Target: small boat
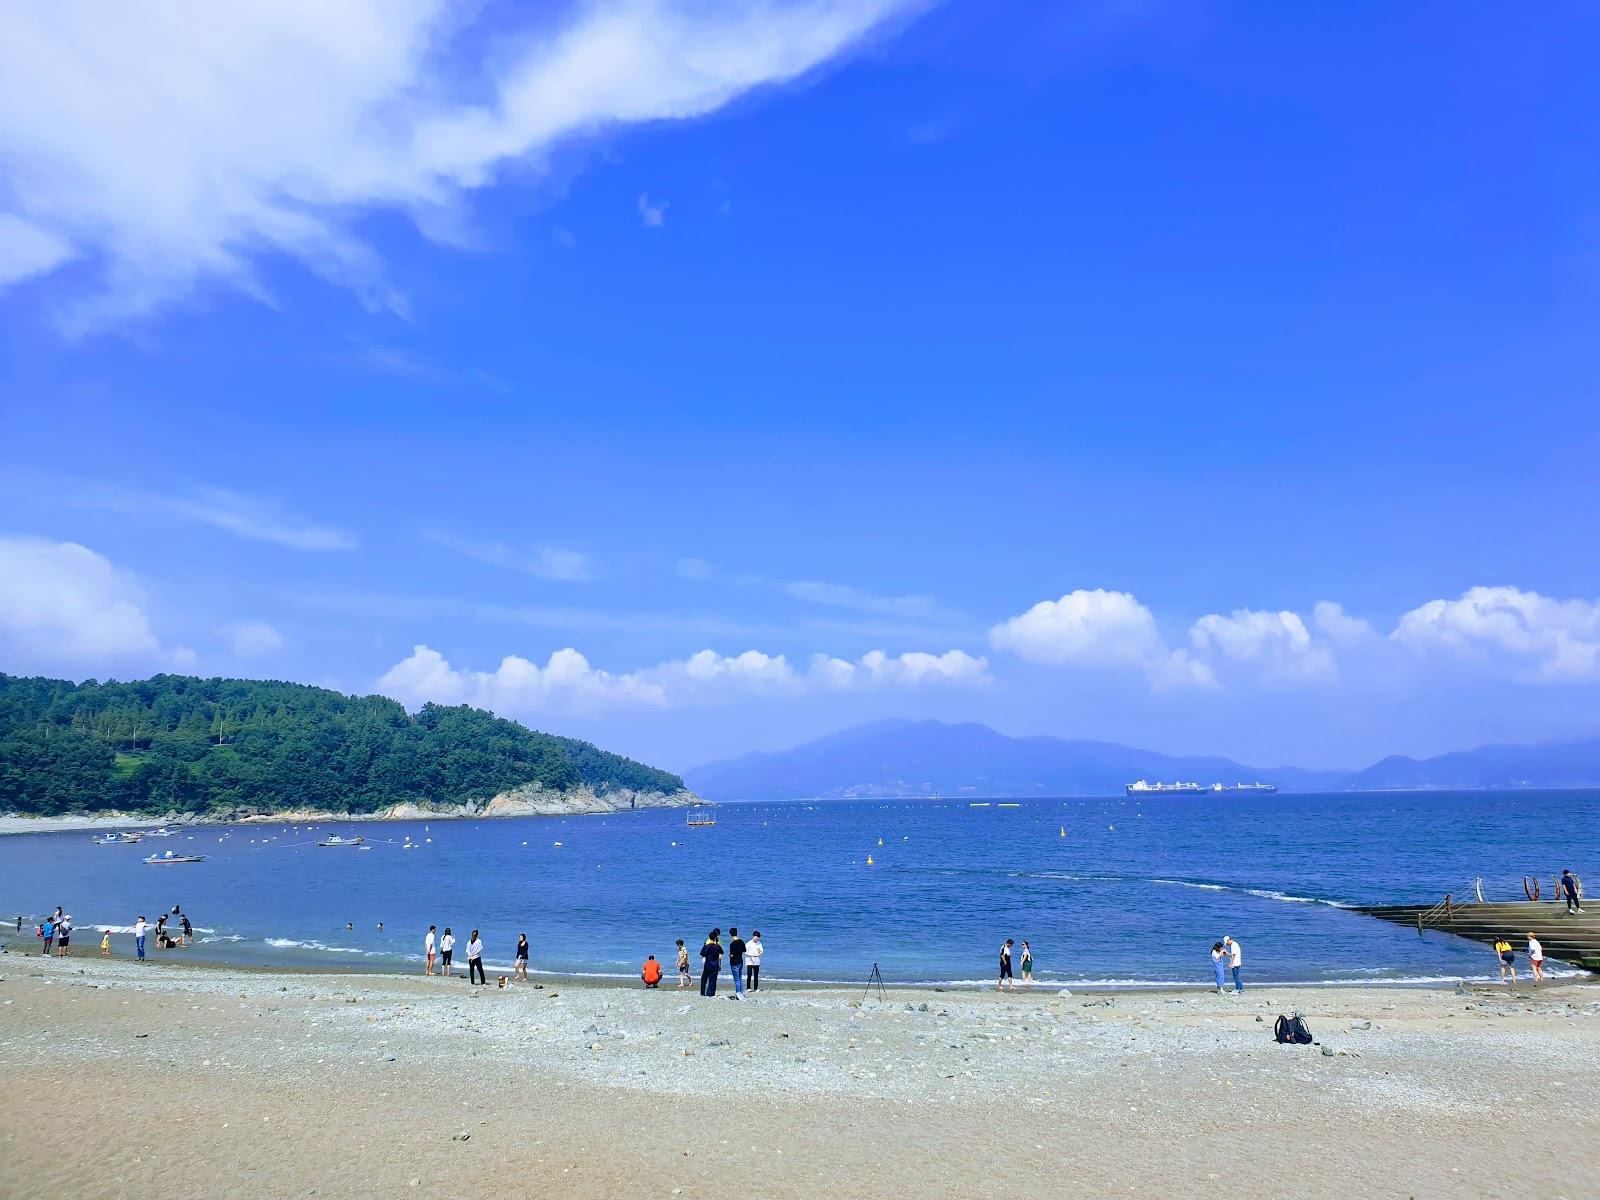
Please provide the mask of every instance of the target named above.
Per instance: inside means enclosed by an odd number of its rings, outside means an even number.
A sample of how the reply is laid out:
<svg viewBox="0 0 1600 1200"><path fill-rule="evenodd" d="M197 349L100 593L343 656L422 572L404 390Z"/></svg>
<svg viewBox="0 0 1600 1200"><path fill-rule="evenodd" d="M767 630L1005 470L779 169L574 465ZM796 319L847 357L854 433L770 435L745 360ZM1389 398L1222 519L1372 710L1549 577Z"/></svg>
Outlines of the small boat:
<svg viewBox="0 0 1600 1200"><path fill-rule="evenodd" d="M169 865L204 862L205 855L179 855L170 850L161 855L152 854L144 860L146 865Z"/></svg>
<svg viewBox="0 0 1600 1200"><path fill-rule="evenodd" d="M690 816L686 823L688 827L708 827L716 825L716 818L711 815Z"/></svg>
<svg viewBox="0 0 1600 1200"><path fill-rule="evenodd" d="M327 848L352 847L359 847L363 845L365 839L359 836L347 839L337 835L317 841L317 846Z"/></svg>
<svg viewBox="0 0 1600 1200"><path fill-rule="evenodd" d="M1002 802L997 805L997 807L1011 809L1020 808L1020 803Z"/></svg>
<svg viewBox="0 0 1600 1200"><path fill-rule="evenodd" d="M104 835L93 839L94 844L101 845L106 845L119 844L121 839L114 833L108 833Z"/></svg>

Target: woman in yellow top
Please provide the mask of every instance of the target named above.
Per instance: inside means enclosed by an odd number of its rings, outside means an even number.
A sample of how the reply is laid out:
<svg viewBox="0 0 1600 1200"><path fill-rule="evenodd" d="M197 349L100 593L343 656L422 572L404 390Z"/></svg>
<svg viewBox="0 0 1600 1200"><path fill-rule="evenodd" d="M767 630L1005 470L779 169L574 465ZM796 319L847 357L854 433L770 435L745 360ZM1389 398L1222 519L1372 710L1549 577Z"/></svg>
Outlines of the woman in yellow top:
<svg viewBox="0 0 1600 1200"><path fill-rule="evenodd" d="M1516 983L1515 954L1512 945L1501 936L1494 944L1494 949L1500 962L1500 975L1502 982L1508 981L1512 983Z"/></svg>
<svg viewBox="0 0 1600 1200"><path fill-rule="evenodd" d="M103 932L103 937L100 946L100 952L102 957L111 957L110 940L110 930L108 929Z"/></svg>

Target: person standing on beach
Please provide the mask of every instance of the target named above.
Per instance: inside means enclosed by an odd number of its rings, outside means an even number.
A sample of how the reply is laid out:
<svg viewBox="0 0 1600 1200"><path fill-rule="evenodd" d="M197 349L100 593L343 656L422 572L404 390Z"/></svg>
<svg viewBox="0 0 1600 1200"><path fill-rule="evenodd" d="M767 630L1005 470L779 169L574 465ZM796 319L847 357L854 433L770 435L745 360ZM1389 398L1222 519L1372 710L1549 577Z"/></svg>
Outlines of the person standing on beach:
<svg viewBox="0 0 1600 1200"><path fill-rule="evenodd" d="M1242 965L1242 949L1238 942L1226 935L1223 940L1224 948L1228 956L1228 964L1234 985L1235 994L1242 993L1241 969Z"/></svg>
<svg viewBox="0 0 1600 1200"><path fill-rule="evenodd" d="M1533 981L1536 986L1542 982L1544 957L1542 944L1530 930L1527 934L1527 948Z"/></svg>
<svg viewBox="0 0 1600 1200"><path fill-rule="evenodd" d="M425 975L432 976L434 971L436 948L436 925L430 925L425 936Z"/></svg>
<svg viewBox="0 0 1600 1200"><path fill-rule="evenodd" d="M69 953L69 945L72 928L70 916L63 915L57 926L57 957L67 957Z"/></svg>
<svg viewBox="0 0 1600 1200"><path fill-rule="evenodd" d="M734 998L743 999L745 986L744 979L744 962L747 944L738 935L736 927L729 927L730 941L727 950L728 963L734 987Z"/></svg>
<svg viewBox="0 0 1600 1200"><path fill-rule="evenodd" d="M147 928L145 917L140 914L134 927L134 931L136 947L136 956L138 960L145 960L145 943Z"/></svg>
<svg viewBox="0 0 1600 1200"><path fill-rule="evenodd" d="M1012 955L1013 939L1008 938L1001 947L999 957L999 979L998 990L1010 990L1014 991L1016 986L1013 972Z"/></svg>
<svg viewBox="0 0 1600 1200"><path fill-rule="evenodd" d="M712 929L700 952L703 962L700 985L700 995L708 997L714 997L724 949L720 943L720 929Z"/></svg>
<svg viewBox="0 0 1600 1200"><path fill-rule="evenodd" d="M749 991L759 990L760 971L764 948L759 930L755 930L745 948L746 977L746 985Z"/></svg>
<svg viewBox="0 0 1600 1200"><path fill-rule="evenodd" d="M181 928L181 944L187 946L193 939L193 928L191 923L187 914L180 914Z"/></svg>
<svg viewBox="0 0 1600 1200"><path fill-rule="evenodd" d="M689 984L691 975L688 953L683 939L676 939L677 967L679 978L678 990L685 990Z"/></svg>
<svg viewBox="0 0 1600 1200"><path fill-rule="evenodd" d="M527 982L527 970L530 952L529 945L525 933L520 934L515 954L514 977Z"/></svg>
<svg viewBox="0 0 1600 1200"><path fill-rule="evenodd" d="M1028 940L1023 940L1021 944L1021 954L1020 965L1021 981L1024 986L1031 986L1033 982L1033 960Z"/></svg>
<svg viewBox="0 0 1600 1200"><path fill-rule="evenodd" d="M487 984L482 961L483 946L480 939L478 930L473 930L470 936L467 951L467 955L469 967L469 983Z"/></svg>
<svg viewBox="0 0 1600 1200"><path fill-rule="evenodd" d="M43 941L42 955L46 957L51 955L53 945L56 932L56 925L54 916L46 918L41 927L41 934Z"/></svg>
<svg viewBox="0 0 1600 1200"><path fill-rule="evenodd" d="M442 970L442 975L449 978L452 973L452 957L455 940L450 926L445 928L439 942Z"/></svg>
<svg viewBox="0 0 1600 1200"><path fill-rule="evenodd" d="M1502 982L1516 983L1515 955L1511 943L1502 936L1494 943L1494 950L1500 963L1500 978Z"/></svg>
<svg viewBox="0 0 1600 1200"><path fill-rule="evenodd" d="M1213 944L1211 955L1213 962L1216 990L1220 994L1225 992L1227 955L1223 943L1219 941Z"/></svg>
<svg viewBox="0 0 1600 1200"><path fill-rule="evenodd" d="M1566 911L1569 915L1575 912L1580 914L1584 911L1581 906L1581 888L1576 878L1569 869L1564 869L1560 879L1560 886L1566 905Z"/></svg>

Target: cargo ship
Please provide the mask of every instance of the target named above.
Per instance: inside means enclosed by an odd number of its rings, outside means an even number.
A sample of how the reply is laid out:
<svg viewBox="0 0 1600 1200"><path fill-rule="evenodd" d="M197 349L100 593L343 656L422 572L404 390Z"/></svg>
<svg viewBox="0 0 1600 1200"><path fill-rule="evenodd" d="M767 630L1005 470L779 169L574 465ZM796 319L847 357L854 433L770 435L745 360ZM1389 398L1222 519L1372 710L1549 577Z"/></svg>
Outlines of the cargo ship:
<svg viewBox="0 0 1600 1200"><path fill-rule="evenodd" d="M1231 785L1214 784L1212 790L1216 792L1241 792L1261 794L1275 794L1279 789L1274 784L1255 782L1253 783L1238 783Z"/></svg>
<svg viewBox="0 0 1600 1200"><path fill-rule="evenodd" d="M1205 795L1211 790L1202 784L1191 782L1176 782L1169 784L1159 782L1151 783L1141 779L1126 786L1126 795L1133 796L1162 795Z"/></svg>

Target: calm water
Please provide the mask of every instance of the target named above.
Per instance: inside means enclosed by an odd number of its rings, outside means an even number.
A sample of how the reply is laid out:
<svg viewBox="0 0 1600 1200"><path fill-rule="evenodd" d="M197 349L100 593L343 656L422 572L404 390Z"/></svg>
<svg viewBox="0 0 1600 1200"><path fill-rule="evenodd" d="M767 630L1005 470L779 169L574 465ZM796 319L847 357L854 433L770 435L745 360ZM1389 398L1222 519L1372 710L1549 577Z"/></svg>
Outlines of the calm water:
<svg viewBox="0 0 1600 1200"><path fill-rule="evenodd" d="M427 924L482 930L489 962L508 963L518 932L529 934L536 970L632 975L647 951L669 962L675 937L696 950L710 926L760 928L767 946L767 973L779 979L864 980L876 960L889 980L987 980L1003 938L1030 939L1040 978L1069 981L1206 981L1211 943L1229 933L1242 943L1251 978L1305 981L1481 977L1493 972L1490 950L1434 933L1425 938L1337 907L1348 902L1434 900L1450 889L1462 897L1480 875L1490 899L1520 897L1522 875L1571 868L1600 888L1600 792L1043 800L975 809L962 802L724 805L713 829L688 829L681 810L602 817L339 826L205 828L135 846L97 846L83 833L0 837L0 913L38 915L61 903L76 918L78 953L97 953L98 929L182 906L203 933L191 956L262 962L398 968L418 959ZM151 849L207 854L203 864L152 869L141 861ZM371 850L318 849L313 840L334 832L367 836ZM131 936L116 934L117 953L132 954Z"/></svg>

